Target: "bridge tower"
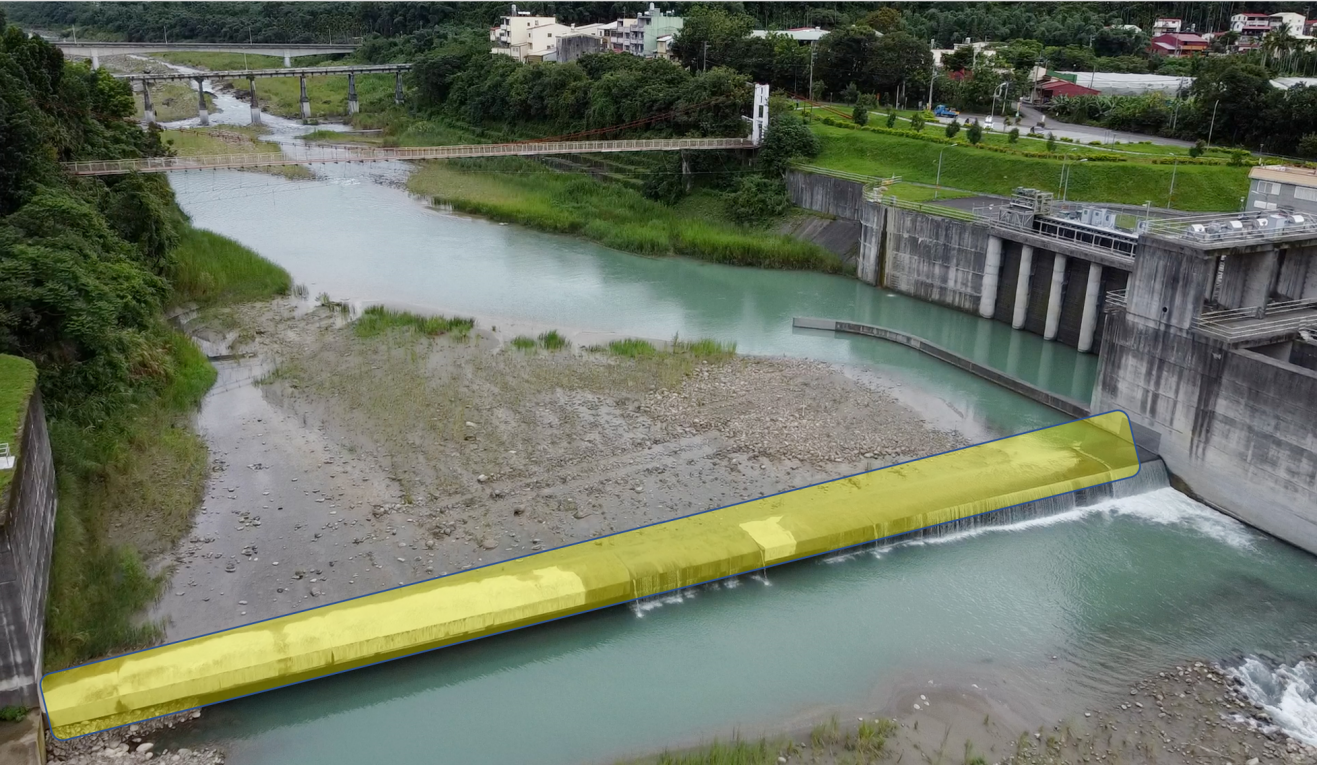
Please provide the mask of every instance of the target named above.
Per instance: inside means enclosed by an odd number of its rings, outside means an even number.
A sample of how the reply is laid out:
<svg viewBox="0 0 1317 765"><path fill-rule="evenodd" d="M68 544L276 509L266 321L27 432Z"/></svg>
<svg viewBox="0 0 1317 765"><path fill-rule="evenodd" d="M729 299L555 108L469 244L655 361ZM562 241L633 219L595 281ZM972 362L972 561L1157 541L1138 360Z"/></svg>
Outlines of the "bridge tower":
<svg viewBox="0 0 1317 765"><path fill-rule="evenodd" d="M769 99L769 84L755 83L751 122L752 126L751 138L754 145L759 146L767 132L769 117L768 103Z"/></svg>

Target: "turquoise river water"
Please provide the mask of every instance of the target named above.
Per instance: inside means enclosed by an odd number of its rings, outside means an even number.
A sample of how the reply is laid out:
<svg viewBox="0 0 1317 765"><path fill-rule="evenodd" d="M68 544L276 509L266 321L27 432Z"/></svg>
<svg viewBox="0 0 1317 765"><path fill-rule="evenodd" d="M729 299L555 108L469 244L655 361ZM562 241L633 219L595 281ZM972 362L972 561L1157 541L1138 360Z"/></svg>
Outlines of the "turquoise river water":
<svg viewBox="0 0 1317 765"><path fill-rule="evenodd" d="M1140 493L1099 505L887 549L805 562L634 608L615 608L213 707L183 743L222 743L234 765L388 762L545 763L604 762L719 736L797 725L833 712L888 710L900 688L934 684L988 689L1041 718L1076 712L1147 674L1188 658L1293 660L1317 648L1317 559L1261 535L1147 477ZM252 173L214 172L173 176L181 203L197 225L232 237L282 265L314 294L477 317L480 321L654 338L709 337L735 342L742 353L807 357L875 371L970 433L989 437L1054 423L1060 415L907 349L866 338L791 330L793 315L851 319L903 329L1075 398L1088 399L1097 359L994 322L894 295L844 277L726 267L681 259L636 257L581 242L430 210L397 188L398 169L330 166L317 181L296 182Z"/></svg>

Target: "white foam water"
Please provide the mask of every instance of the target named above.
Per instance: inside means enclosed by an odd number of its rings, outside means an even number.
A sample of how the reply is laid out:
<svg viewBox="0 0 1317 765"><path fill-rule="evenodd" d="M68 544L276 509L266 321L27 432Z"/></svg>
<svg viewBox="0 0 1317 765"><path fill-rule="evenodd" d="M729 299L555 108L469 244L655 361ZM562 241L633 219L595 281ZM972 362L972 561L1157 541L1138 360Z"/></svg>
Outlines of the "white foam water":
<svg viewBox="0 0 1317 765"><path fill-rule="evenodd" d="M1311 746L1317 746L1317 660L1302 660L1292 666L1284 665L1272 668L1258 658L1250 656L1240 666L1229 669L1230 674L1239 681L1245 694L1251 702L1265 710L1280 729L1292 737Z"/></svg>

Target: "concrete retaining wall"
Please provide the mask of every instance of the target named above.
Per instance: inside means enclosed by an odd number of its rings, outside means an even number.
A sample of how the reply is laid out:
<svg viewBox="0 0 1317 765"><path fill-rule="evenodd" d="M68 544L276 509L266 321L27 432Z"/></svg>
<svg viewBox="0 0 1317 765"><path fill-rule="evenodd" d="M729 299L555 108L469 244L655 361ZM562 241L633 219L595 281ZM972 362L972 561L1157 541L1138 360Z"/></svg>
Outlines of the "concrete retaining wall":
<svg viewBox="0 0 1317 765"><path fill-rule="evenodd" d="M948 218L893 208L886 208L883 286L908 295L976 314L979 306L989 233L986 227Z"/></svg>
<svg viewBox="0 0 1317 765"><path fill-rule="evenodd" d="M7 513L0 529L0 706L13 705L33 707L39 703L37 690L42 662L42 648L48 577L56 509L56 483L44 413L39 393L33 393L21 428L19 457L14 478L0 502L7 502Z"/></svg>
<svg viewBox="0 0 1317 765"><path fill-rule="evenodd" d="M849 220L860 220L865 202L862 183L833 177L793 170L787 173L786 181L789 197L794 205L809 210Z"/></svg>
<svg viewBox="0 0 1317 765"><path fill-rule="evenodd" d="M1214 341L1165 330L1165 326L1128 313L1111 317L1101 354L1102 361L1093 402L1094 410L1121 408L1129 414L1133 422L1161 432L1159 452L1172 472L1209 503L1263 530L1317 554L1317 373L1246 350L1231 350Z"/></svg>
<svg viewBox="0 0 1317 765"><path fill-rule="evenodd" d="M858 259L862 226L859 220L826 217L819 215L801 214L788 221L777 230L782 234L817 245L831 253L848 265L855 266Z"/></svg>

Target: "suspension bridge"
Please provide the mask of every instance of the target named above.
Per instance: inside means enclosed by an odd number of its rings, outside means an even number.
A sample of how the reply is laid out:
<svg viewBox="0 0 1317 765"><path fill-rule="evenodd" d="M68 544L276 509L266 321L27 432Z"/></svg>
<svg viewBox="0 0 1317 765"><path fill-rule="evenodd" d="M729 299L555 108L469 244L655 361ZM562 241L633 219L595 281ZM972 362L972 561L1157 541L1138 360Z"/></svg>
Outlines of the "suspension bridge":
<svg viewBox="0 0 1317 765"><path fill-rule="evenodd" d="M440 160L464 158L660 151L752 150L760 147L768 125L768 84L755 84L751 117L741 117L751 125L750 137L597 140L596 136L655 123L685 112L696 111L709 105L705 102L623 124L549 138L506 143L415 147L322 147L301 157L282 153L244 153L180 157L174 156L68 162L62 166L71 175L92 176L249 168L332 163L358 163L409 160ZM689 170L683 161L683 173Z"/></svg>

